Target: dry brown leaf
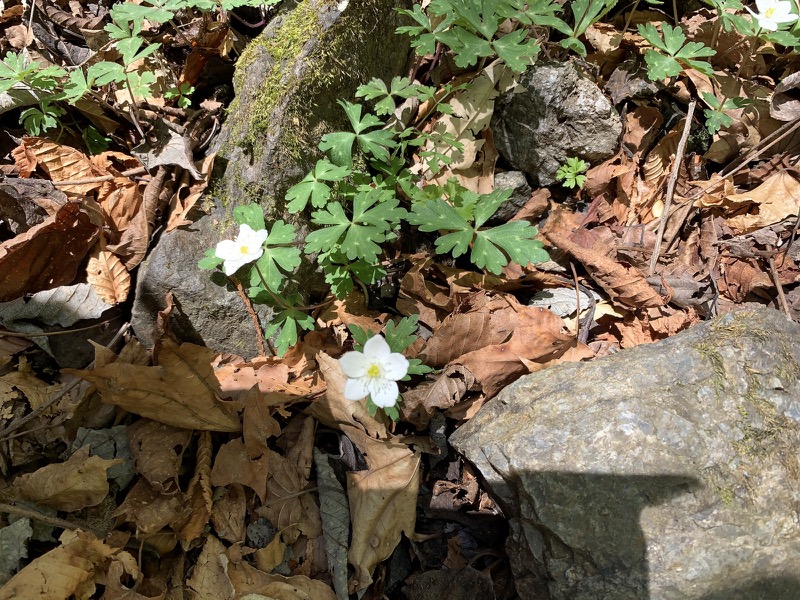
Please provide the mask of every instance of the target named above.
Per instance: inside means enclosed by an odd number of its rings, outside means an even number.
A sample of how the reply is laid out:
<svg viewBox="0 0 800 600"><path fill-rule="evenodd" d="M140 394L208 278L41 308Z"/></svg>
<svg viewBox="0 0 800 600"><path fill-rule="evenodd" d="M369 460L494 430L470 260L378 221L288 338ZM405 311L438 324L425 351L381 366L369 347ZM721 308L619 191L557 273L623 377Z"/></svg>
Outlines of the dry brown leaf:
<svg viewBox="0 0 800 600"><path fill-rule="evenodd" d="M63 370L95 385L104 402L116 405L147 418L180 428L233 432L242 430L236 404L220 400L220 388L211 364L216 353L207 348L187 343L179 345L166 339L159 354L159 366L146 367L115 362L90 371L67 369Z"/></svg>
<svg viewBox="0 0 800 600"><path fill-rule="evenodd" d="M18 600L39 598L49 600L67 600L74 597L81 598L88 598L95 592L94 578L99 575L106 560L118 552L117 548L112 548L88 533L82 532L65 531L60 538L61 546L54 549L35 559L0 588L0 600Z"/></svg>
<svg viewBox="0 0 800 600"><path fill-rule="evenodd" d="M247 498L242 484L233 483L226 488L214 503L210 517L215 531L219 537L234 544L239 544L245 541L246 525Z"/></svg>
<svg viewBox="0 0 800 600"><path fill-rule="evenodd" d="M138 480L127 494L124 500L112 515L135 524L138 536L150 539L164 528L174 522L183 522L186 518L186 508L184 495L178 491L170 494L162 494L142 478ZM172 536L172 545L177 544L177 539Z"/></svg>
<svg viewBox="0 0 800 600"><path fill-rule="evenodd" d="M107 460L97 456L89 456L89 447L85 446L73 453L66 462L47 465L32 473L22 475L13 483L18 489L20 497L31 502L69 512L97 505L108 495L109 489L107 471L110 467L123 463L122 459Z"/></svg>
<svg viewBox="0 0 800 600"><path fill-rule="evenodd" d="M322 534L321 520L318 507L312 496L305 491L311 472L315 423L311 417L307 417L302 420L297 438L291 442L285 457L270 450L270 478L267 484L267 498L261 511L282 532L281 537L288 544L293 544L301 533L312 539Z"/></svg>
<svg viewBox="0 0 800 600"><path fill-rule="evenodd" d="M184 549L188 549L191 542L200 537L204 532L212 511L213 505L211 483L211 467L213 450L210 432L204 431L199 434L194 475L188 486L186 493L187 501L186 503L190 509L185 523L174 523L173 526Z"/></svg>
<svg viewBox="0 0 800 600"><path fill-rule="evenodd" d="M127 299L131 283L130 275L120 259L115 255L105 250L101 250L99 244L90 256L87 268L87 280L92 286L99 297L112 306L123 302Z"/></svg>
<svg viewBox="0 0 800 600"><path fill-rule="evenodd" d="M14 161L20 176L28 179L38 166L36 154L32 149L28 148L25 144L22 144L11 151L11 155Z"/></svg>
<svg viewBox="0 0 800 600"><path fill-rule="evenodd" d="M166 583L155 579L144 579L135 558L127 552L121 552L112 559L105 577L105 589L102 600L163 600L166 596ZM129 588L122 582L134 581L133 587Z"/></svg>
<svg viewBox="0 0 800 600"><path fill-rule="evenodd" d="M633 112L626 113L626 124L623 137L623 146L635 155L639 155L647 151L652 143L656 138L663 123L663 116L661 111L655 107L639 106Z"/></svg>
<svg viewBox="0 0 800 600"><path fill-rule="evenodd" d="M749 192L738 194L729 195L725 198L726 202L736 205L742 205L750 203L755 205L749 213L736 216L727 219L728 226L741 233L752 231L778 223L788 217L798 215L800 210L800 181L797 171L784 170L773 174L763 183Z"/></svg>
<svg viewBox="0 0 800 600"><path fill-rule="evenodd" d="M128 427L126 431L136 471L140 474L158 491L169 494L179 489L178 478L181 473L181 467L184 454L190 443L192 436L192 431L185 429L180 429L147 419L140 419Z"/></svg>
<svg viewBox="0 0 800 600"><path fill-rule="evenodd" d="M683 127L682 122L679 127L675 128L659 140L655 147L648 153L643 166L644 180L648 182L652 182L669 173L677 151L677 148Z"/></svg>
<svg viewBox="0 0 800 600"><path fill-rule="evenodd" d="M32 366L24 356L20 356L16 370L10 372L0 378L0 382L8 386L12 386L23 393L31 409L36 409L45 403L53 396L59 393L63 386L61 385L50 385L38 377L33 370Z"/></svg>
<svg viewBox="0 0 800 600"><path fill-rule="evenodd" d="M351 516L352 538L347 560L355 567L355 573L348 584L351 592L361 590L373 583L372 574L376 566L391 555L404 534L410 538L415 530L416 504L420 482L420 457L406 445L388 440L375 440L360 430L351 430L346 434L363 453L368 466L367 470L347 473L347 490Z"/></svg>
<svg viewBox="0 0 800 600"><path fill-rule="evenodd" d="M547 363L562 357L571 348L576 347L580 349L575 360L593 356L592 352L582 344L575 342L571 336L561 332L563 320L550 311L542 308L521 306L517 308L519 312L517 324L509 341L502 344L492 345L473 351L455 359L455 363L465 366L480 384L488 398L496 395L502 388L532 370L530 363Z"/></svg>
<svg viewBox="0 0 800 600"><path fill-rule="evenodd" d="M94 243L99 231L89 215L79 203L68 202L61 207L53 217L0 245L0 302L10 301L23 295L69 284L75 279L78 269L87 252Z"/></svg>
<svg viewBox="0 0 800 600"><path fill-rule="evenodd" d="M420 429L424 428L436 409L445 410L456 405L473 386L476 379L468 369L460 365L447 365L434 381L423 383L402 394L403 402L401 408L403 420L410 422Z"/></svg>
<svg viewBox="0 0 800 600"><path fill-rule="evenodd" d="M237 438L223 445L218 451L211 474L211 483L215 486L224 486L234 483L240 483L254 490L263 502L266 496L267 480L269 473L269 454L265 453L257 459L250 459L244 440Z"/></svg>
<svg viewBox="0 0 800 600"><path fill-rule="evenodd" d="M302 575L287 577L276 574L269 574L258 569L245 562L236 562L229 564L228 573L236 591L236 598L243 598L249 594L254 594L277 600L336 600L336 596L331 588L321 581L311 579Z"/></svg>
<svg viewBox="0 0 800 600"><path fill-rule="evenodd" d="M43 168L53 182L85 180L107 175L109 173L95 167L85 154L71 147L54 143L44 138L25 137L22 143L30 151L34 153L39 167ZM61 190L68 194L73 194L77 196L85 196L101 187L102 182L83 183L60 186Z"/></svg>
<svg viewBox="0 0 800 600"><path fill-rule="evenodd" d="M209 535L204 545L191 576L186 583L190 596L198 600L230 600L234 598L235 590L232 582L228 575L228 558L225 553L225 549L221 542L213 536Z"/></svg>
<svg viewBox="0 0 800 600"><path fill-rule="evenodd" d="M199 170L203 177L202 181L193 181L189 183L182 182L170 201L169 218L165 232L169 232L179 227L193 223L186 217L194 207L203 194L208 185L216 155L215 151L205 156L199 166Z"/></svg>
<svg viewBox="0 0 800 600"><path fill-rule="evenodd" d="M563 227L563 222L559 211L554 211L549 220L547 230L542 233L556 247L570 254L584 265L594 281L603 288L612 300L626 306L636 308L662 306L664 301L647 282L643 274L634 267L627 267L608 257L594 250L585 248L570 240L570 232Z"/></svg>

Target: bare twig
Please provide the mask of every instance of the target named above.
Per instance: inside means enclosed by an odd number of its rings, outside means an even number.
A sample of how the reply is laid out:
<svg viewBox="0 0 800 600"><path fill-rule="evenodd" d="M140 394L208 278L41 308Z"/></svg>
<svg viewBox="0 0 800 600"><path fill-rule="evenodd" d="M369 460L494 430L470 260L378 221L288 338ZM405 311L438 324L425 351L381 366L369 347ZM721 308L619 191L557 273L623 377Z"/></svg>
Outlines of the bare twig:
<svg viewBox="0 0 800 600"><path fill-rule="evenodd" d="M784 313L791 319L792 317L790 309L781 284L775 263L774 257L770 257L768 260L770 271L778 296L779 304Z"/></svg>
<svg viewBox="0 0 800 600"><path fill-rule="evenodd" d="M66 520L51 516L45 514L29 508L5 503L0 503L0 513L2 513L30 519L64 529L70 530L85 529L85 527Z"/></svg>
<svg viewBox="0 0 800 600"><path fill-rule="evenodd" d="M252 306L250 299L245 292L239 279L235 276L231 276L231 277L250 317L253 323L256 332L258 349L260 357L266 357L267 355L264 341L265 337L258 316Z"/></svg>
<svg viewBox="0 0 800 600"><path fill-rule="evenodd" d="M689 104L686 116L683 132L676 151L675 161L671 175L667 186L664 210L660 221L655 244L652 255L648 275L652 277L657 266L664 234L669 216L672 202L674 197L675 187L685 152L686 146L691 129L694 111L696 106L696 101L692 100Z"/></svg>

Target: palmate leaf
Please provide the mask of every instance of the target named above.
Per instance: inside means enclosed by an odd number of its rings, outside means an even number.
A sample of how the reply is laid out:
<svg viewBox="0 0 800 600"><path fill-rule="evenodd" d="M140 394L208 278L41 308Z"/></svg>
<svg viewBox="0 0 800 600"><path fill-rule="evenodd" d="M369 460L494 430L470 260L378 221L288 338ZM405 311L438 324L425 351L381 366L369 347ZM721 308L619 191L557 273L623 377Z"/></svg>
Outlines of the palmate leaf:
<svg viewBox="0 0 800 600"><path fill-rule="evenodd" d="M493 42L492 45L498 56L504 61L507 66L515 72L520 73L524 71L533 61L539 53L541 48L539 44L534 40L529 40L523 43L527 35L526 30L517 30Z"/></svg>
<svg viewBox="0 0 800 600"><path fill-rule="evenodd" d="M309 331L314 329L314 319L309 315L293 308L290 308L282 311L274 317L271 323L265 330L265 337L270 338L280 329L280 332L275 341L277 355L280 357L284 355L288 349L296 344L299 338L298 333L299 329L303 329Z"/></svg>
<svg viewBox="0 0 800 600"><path fill-rule="evenodd" d="M455 64L462 68L467 68L476 64L480 58L492 56L494 52L492 45L488 40L481 38L461 27L455 26L450 29L440 34L437 39L449 47L453 51Z"/></svg>
<svg viewBox="0 0 800 600"><path fill-rule="evenodd" d="M250 285L254 287L263 287L264 282L260 281L262 274L268 287L275 293L279 292L285 278L285 273L293 272L300 264L300 250L296 247L288 245L294 243L295 233L295 227L280 220L274 223L266 241L263 255L256 261L257 269L250 269Z"/></svg>
<svg viewBox="0 0 800 600"><path fill-rule="evenodd" d="M473 263L480 268L484 268L491 273L498 275L509 262L501 250L515 263L524 266L530 263L544 262L550 258L543 248L542 243L533 239L538 231L530 223L523 221L514 221L489 229L478 231L475 240L470 258Z"/></svg>
<svg viewBox="0 0 800 600"><path fill-rule="evenodd" d="M330 198L332 188L324 182L328 181L332 182L339 181L350 175L351 171L349 168L336 165L324 158L319 160L312 171L300 182L289 189L286 194L286 199L290 201L287 209L293 213L298 213L305 209L309 201L314 208L322 208Z"/></svg>
<svg viewBox="0 0 800 600"><path fill-rule="evenodd" d="M326 134L322 139L318 147L324 152L328 152L332 162L339 166L351 167L353 162L352 157L352 150L353 142L357 140L360 147L364 152L383 162L388 162L390 157L388 149L394 148L398 144L393 140L394 132L380 129L369 132L365 130L378 126L382 126L383 122L373 114L367 113L362 117L362 105L343 101L338 102L344 109L353 128L353 132L337 132Z"/></svg>

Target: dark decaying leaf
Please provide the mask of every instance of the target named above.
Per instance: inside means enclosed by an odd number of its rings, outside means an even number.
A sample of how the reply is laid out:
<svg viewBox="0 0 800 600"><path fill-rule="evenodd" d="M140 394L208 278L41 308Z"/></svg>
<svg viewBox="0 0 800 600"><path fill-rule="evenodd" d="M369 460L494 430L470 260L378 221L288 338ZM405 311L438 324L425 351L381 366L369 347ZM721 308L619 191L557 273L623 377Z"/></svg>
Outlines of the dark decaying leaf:
<svg viewBox="0 0 800 600"><path fill-rule="evenodd" d="M89 249L95 242L99 229L78 203L69 202L59 209L55 216L24 233L0 245L0 301L9 301L26 294L53 288L71 283L75 278L79 267Z"/></svg>

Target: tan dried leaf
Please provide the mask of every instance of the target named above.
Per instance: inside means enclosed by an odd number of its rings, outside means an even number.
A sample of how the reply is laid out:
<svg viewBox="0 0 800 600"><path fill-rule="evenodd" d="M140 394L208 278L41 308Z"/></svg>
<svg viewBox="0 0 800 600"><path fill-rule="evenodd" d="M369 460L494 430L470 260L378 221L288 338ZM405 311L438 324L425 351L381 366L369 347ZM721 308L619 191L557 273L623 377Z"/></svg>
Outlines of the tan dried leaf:
<svg viewBox="0 0 800 600"><path fill-rule="evenodd" d="M123 463L122 459L107 460L97 456L89 456L89 447L85 446L73 453L66 462L47 465L32 473L20 476L13 484L19 489L19 496L31 502L69 512L97 505L108 495L109 489L107 471L110 467Z"/></svg>
<svg viewBox="0 0 800 600"><path fill-rule="evenodd" d="M96 168L85 154L73 148L52 142L43 138L29 137L31 138L23 138L23 145L35 154L38 166L42 167L54 182L83 180L95 178L109 174L104 171ZM102 182L92 182L67 185L58 187L66 193L80 196L84 196L101 187Z"/></svg>
<svg viewBox="0 0 800 600"><path fill-rule="evenodd" d="M310 538L318 537L322 532L321 520L318 507L313 497L306 489L308 485L307 473L304 477L303 469L289 459L282 456L274 451L270 451L270 477L267 483L267 498L263 508L265 515L278 529L282 530L282 538L288 544L294 543L301 533Z"/></svg>
<svg viewBox="0 0 800 600"><path fill-rule="evenodd" d="M681 135L680 130L674 129L671 132L664 136L648 154L643 166L644 180L649 182L656 180L664 175L669 173L676 155L678 143Z"/></svg>
<svg viewBox="0 0 800 600"><path fill-rule="evenodd" d="M209 535L204 545L191 576L187 582L189 597L199 600L233 600L235 593L234 586L228 574L228 558L225 553L225 548L216 537Z"/></svg>
<svg viewBox="0 0 800 600"><path fill-rule="evenodd" d="M50 600L67 600L73 597L89 597L94 591L94 578L101 573L105 561L119 551L105 544L89 533L66 531L60 537L60 546L35 559L7 582L0 590L0 600L16 600L38 598Z"/></svg>
<svg viewBox="0 0 800 600"><path fill-rule="evenodd" d="M401 535L412 536L415 528L416 504L420 482L420 457L406 445L388 440L376 440L361 432L353 430L347 434L365 455L368 470L347 473L347 487L352 526L352 538L348 555L349 561L355 568L355 573L349 583L350 592L364 589L372 583L372 573L377 565L390 556L400 541Z"/></svg>
<svg viewBox="0 0 800 600"><path fill-rule="evenodd" d="M249 597L254 600L260 597L272 598L276 600L337 600L335 595L328 585L321 581L301 575L286 577L275 574L269 574L256 568L245 562L232 562L228 568L228 573L236 591L236 597L243 600Z"/></svg>
<svg viewBox="0 0 800 600"><path fill-rule="evenodd" d="M99 297L110 305L115 305L125 301L130 291L131 279L130 275L120 259L114 254L106 250L101 250L99 244L90 256L87 267L87 280L92 286Z"/></svg>
<svg viewBox="0 0 800 600"><path fill-rule="evenodd" d="M241 431L241 422L237 414L238 405L220 400L220 388L210 363L217 354L208 348L186 343L179 345L166 339L159 354L159 366L146 367L115 362L90 371L68 369L64 370L95 385L104 402L114 404L147 418L180 428L232 432Z"/></svg>

